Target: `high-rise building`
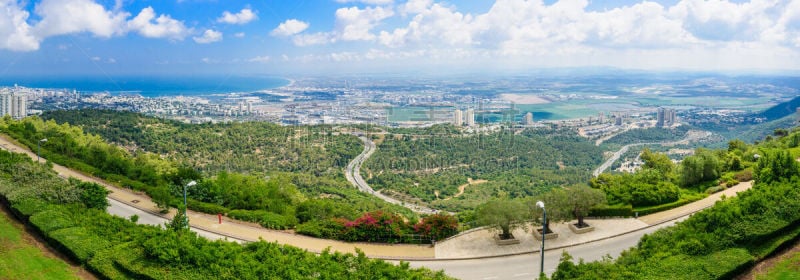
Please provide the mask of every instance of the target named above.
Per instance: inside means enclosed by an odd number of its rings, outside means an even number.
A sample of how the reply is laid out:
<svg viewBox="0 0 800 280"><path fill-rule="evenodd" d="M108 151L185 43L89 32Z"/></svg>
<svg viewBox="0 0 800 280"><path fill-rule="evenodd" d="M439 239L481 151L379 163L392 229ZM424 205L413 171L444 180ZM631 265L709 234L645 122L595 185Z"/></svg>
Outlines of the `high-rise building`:
<svg viewBox="0 0 800 280"><path fill-rule="evenodd" d="M461 110L457 109L454 111L452 123L455 126L462 126L464 122L463 113Z"/></svg>
<svg viewBox="0 0 800 280"><path fill-rule="evenodd" d="M657 113L657 119L656 126L658 127L671 126L675 124L676 122L676 111L673 109L668 109L660 107L659 106Z"/></svg>
<svg viewBox="0 0 800 280"><path fill-rule="evenodd" d="M798 122L800 122L800 107L796 108L796 111Z"/></svg>
<svg viewBox="0 0 800 280"><path fill-rule="evenodd" d="M604 123L605 121L605 116L604 112L599 112L598 117L599 123Z"/></svg>
<svg viewBox="0 0 800 280"><path fill-rule="evenodd" d="M623 123L623 118L621 114L616 114L615 117L615 125L617 126L621 126Z"/></svg>
<svg viewBox="0 0 800 280"><path fill-rule="evenodd" d="M471 127L475 126L475 120L474 111L473 109L469 109L466 111L465 118L465 122L467 126Z"/></svg>
<svg viewBox="0 0 800 280"><path fill-rule="evenodd" d="M19 119L23 118L27 116L27 97L24 93L16 91L12 92L8 90L0 91L0 116L10 115L12 118Z"/></svg>
<svg viewBox="0 0 800 280"><path fill-rule="evenodd" d="M533 116L532 112L527 112L524 117L523 121L523 125L533 125L534 123Z"/></svg>
<svg viewBox="0 0 800 280"><path fill-rule="evenodd" d="M666 121L668 126L671 126L675 124L676 122L676 113L675 109L668 109L666 113Z"/></svg>

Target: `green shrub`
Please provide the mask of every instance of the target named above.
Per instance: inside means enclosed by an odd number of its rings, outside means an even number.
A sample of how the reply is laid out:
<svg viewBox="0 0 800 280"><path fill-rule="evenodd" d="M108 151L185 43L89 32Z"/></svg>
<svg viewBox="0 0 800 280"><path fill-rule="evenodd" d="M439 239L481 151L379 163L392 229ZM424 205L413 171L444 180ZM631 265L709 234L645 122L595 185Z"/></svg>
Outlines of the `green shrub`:
<svg viewBox="0 0 800 280"><path fill-rule="evenodd" d="M736 180L740 182L745 182L749 181L753 179L753 172L752 168L748 168L735 173L733 177Z"/></svg>
<svg viewBox="0 0 800 280"><path fill-rule="evenodd" d="M210 214L222 214L224 215L230 211L228 208L216 204L199 201L191 198L187 198L188 208L191 210L197 211Z"/></svg>
<svg viewBox="0 0 800 280"><path fill-rule="evenodd" d="M29 217L38 212L43 211L48 207L48 204L44 201L40 199L31 198L27 198L19 201L12 202L11 208L18 213L26 217Z"/></svg>
<svg viewBox="0 0 800 280"><path fill-rule="evenodd" d="M639 208L635 208L633 211L638 213L639 216L642 216L663 211L664 211L682 206L695 201L699 200L703 198L703 196L694 196L690 197L686 197L674 202L653 206L643 207Z"/></svg>
<svg viewBox="0 0 800 280"><path fill-rule="evenodd" d="M40 232L44 233L48 233L55 230L71 227L75 226L75 224L68 215L64 213L62 209L58 209L55 207L50 207L57 209L51 210L47 210L39 212L33 215L29 219L30 223L36 227Z"/></svg>
<svg viewBox="0 0 800 280"><path fill-rule="evenodd" d="M727 186L723 185L717 185L719 186L715 186L707 188L705 192L707 194L712 194L727 189Z"/></svg>
<svg viewBox="0 0 800 280"><path fill-rule="evenodd" d="M331 219L327 219L325 220L317 220L311 221L301 224L296 227L296 233L321 238L337 239L339 234L344 228L342 224Z"/></svg>
<svg viewBox="0 0 800 280"><path fill-rule="evenodd" d="M244 210L238 209L236 210L232 210L228 212L228 216L235 219L245 221L257 223L266 228L284 230L293 227L297 220L293 217L289 217L274 213L261 210Z"/></svg>
<svg viewBox="0 0 800 280"><path fill-rule="evenodd" d="M73 227L71 228L66 228L47 233L47 236L56 243L57 247L64 248L67 254L75 260L84 263L90 259L95 253L112 245L106 240L90 233L88 229L81 227Z"/></svg>

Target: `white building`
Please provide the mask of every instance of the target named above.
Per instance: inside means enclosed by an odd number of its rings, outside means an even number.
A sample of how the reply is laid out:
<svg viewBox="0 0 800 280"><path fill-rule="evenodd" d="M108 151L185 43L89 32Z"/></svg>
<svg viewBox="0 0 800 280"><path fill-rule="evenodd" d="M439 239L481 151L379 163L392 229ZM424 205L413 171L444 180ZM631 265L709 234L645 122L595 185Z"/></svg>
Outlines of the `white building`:
<svg viewBox="0 0 800 280"><path fill-rule="evenodd" d="M27 97L24 92L18 91L13 91L13 92L8 89L3 89L0 92L0 116L10 115L12 118L19 119L23 118L27 116Z"/></svg>
<svg viewBox="0 0 800 280"><path fill-rule="evenodd" d="M461 110L457 109L454 111L452 123L455 126L462 126L464 122L463 113Z"/></svg>
<svg viewBox="0 0 800 280"><path fill-rule="evenodd" d="M472 109L468 109L466 112L465 117L465 121L467 126L472 127L476 126L475 125L475 121L474 110Z"/></svg>
<svg viewBox="0 0 800 280"><path fill-rule="evenodd" d="M534 123L533 115L532 112L527 112L524 117L523 121L523 125L533 125Z"/></svg>

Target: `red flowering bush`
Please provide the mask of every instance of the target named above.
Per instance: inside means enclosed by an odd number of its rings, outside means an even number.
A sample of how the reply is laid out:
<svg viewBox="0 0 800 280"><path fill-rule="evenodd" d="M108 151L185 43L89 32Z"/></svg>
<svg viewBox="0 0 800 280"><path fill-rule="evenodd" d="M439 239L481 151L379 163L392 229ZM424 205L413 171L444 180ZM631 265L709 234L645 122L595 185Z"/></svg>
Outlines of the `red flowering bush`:
<svg viewBox="0 0 800 280"><path fill-rule="evenodd" d="M351 221L344 219L337 220L345 227L339 237L345 240L350 241L386 242L393 243L400 242L405 234L410 230L409 226L400 215L379 210L370 212L364 214L355 220Z"/></svg>
<svg viewBox="0 0 800 280"><path fill-rule="evenodd" d="M436 240L440 240L458 233L458 221L456 217L448 214L434 214L424 218L414 226L415 233L427 236L431 239Z"/></svg>

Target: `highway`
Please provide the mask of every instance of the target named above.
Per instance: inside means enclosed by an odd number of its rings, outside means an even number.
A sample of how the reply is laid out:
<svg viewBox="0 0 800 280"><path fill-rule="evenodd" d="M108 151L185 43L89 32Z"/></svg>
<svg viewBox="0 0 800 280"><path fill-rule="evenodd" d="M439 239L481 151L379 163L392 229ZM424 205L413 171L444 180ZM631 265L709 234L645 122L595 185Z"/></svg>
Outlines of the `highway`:
<svg viewBox="0 0 800 280"><path fill-rule="evenodd" d="M371 140L364 136L356 135L361 139L365 146L363 152L357 156L346 166L345 171L346 179L360 191L377 197L389 203L405 207L417 213L426 214L431 214L439 212L438 210L407 202L403 202L378 192L377 192L368 185L361 175L360 172L361 165L373 154L376 149L376 145Z"/></svg>

